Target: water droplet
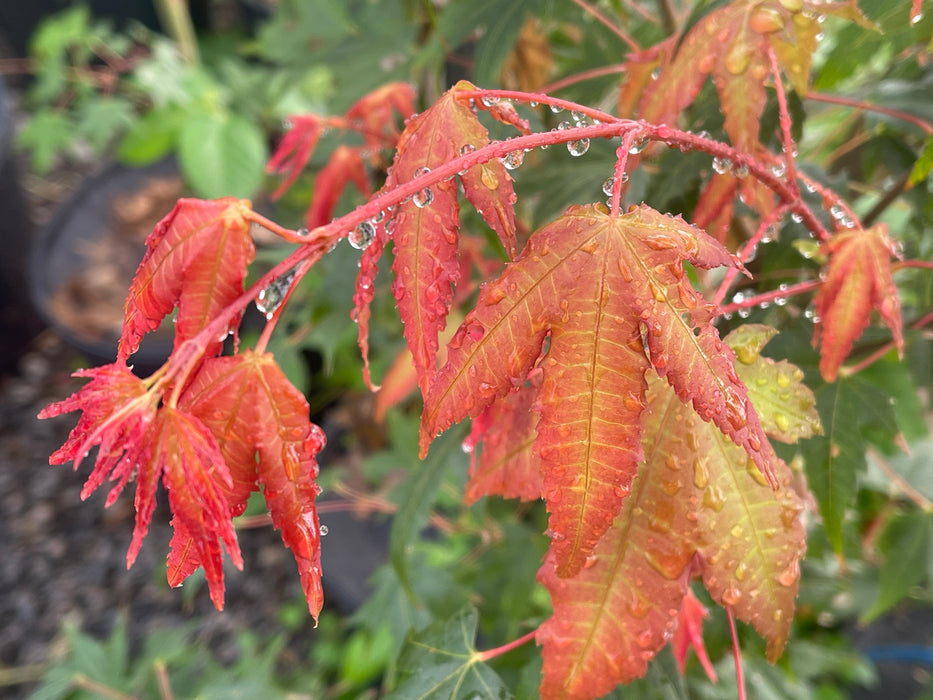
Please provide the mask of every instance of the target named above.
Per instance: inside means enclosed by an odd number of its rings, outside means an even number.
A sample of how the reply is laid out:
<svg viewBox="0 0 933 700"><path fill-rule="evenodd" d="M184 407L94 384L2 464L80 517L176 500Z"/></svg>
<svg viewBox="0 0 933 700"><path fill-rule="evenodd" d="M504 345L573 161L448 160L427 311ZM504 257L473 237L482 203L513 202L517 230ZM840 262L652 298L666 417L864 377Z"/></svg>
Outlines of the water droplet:
<svg viewBox="0 0 933 700"><path fill-rule="evenodd" d="M747 164L743 163L737 163L732 170L734 176L740 179L746 178L749 174L749 168Z"/></svg>
<svg viewBox="0 0 933 700"><path fill-rule="evenodd" d="M794 585L798 580L800 576L799 560L794 559L788 567L778 575L777 580L782 586L789 587Z"/></svg>
<svg viewBox="0 0 933 700"><path fill-rule="evenodd" d="M917 12L911 16L910 21L912 25L915 25L922 21L924 17L924 13L921 11Z"/></svg>
<svg viewBox="0 0 933 700"><path fill-rule="evenodd" d="M712 484L704 490L702 505L706 508L718 513L722 510L725 504L725 495L720 487L716 484Z"/></svg>
<svg viewBox="0 0 933 700"><path fill-rule="evenodd" d="M741 598L742 594L738 588L733 586L726 589L722 594L722 602L728 606L733 606L738 603Z"/></svg>
<svg viewBox="0 0 933 700"><path fill-rule="evenodd" d="M564 109L563 107L555 104L550 105L550 107L551 113L557 114L561 113Z"/></svg>
<svg viewBox="0 0 933 700"><path fill-rule="evenodd" d="M500 98L496 96L488 95L484 95L481 99L482 104L487 107L492 107L500 102Z"/></svg>
<svg viewBox="0 0 933 700"><path fill-rule="evenodd" d="M697 488L704 489L708 486L710 474L708 464L706 459L701 457L696 457L693 462L694 470L694 483Z"/></svg>
<svg viewBox="0 0 933 700"><path fill-rule="evenodd" d="M790 422L788 418L785 414L781 413L776 413L774 416L774 420L779 430L783 432L787 432L790 427Z"/></svg>
<svg viewBox="0 0 933 700"><path fill-rule="evenodd" d="M714 157L712 165L714 171L719 174L724 174L728 172L732 169L732 162L729 158L721 157Z"/></svg>
<svg viewBox="0 0 933 700"><path fill-rule="evenodd" d="M296 230L296 236L304 238L310 235L310 230L306 227L302 227Z"/></svg>
<svg viewBox="0 0 933 700"><path fill-rule="evenodd" d="M578 123L584 122L587 118L585 114L574 109L571 113L573 120Z"/></svg>
<svg viewBox="0 0 933 700"><path fill-rule="evenodd" d="M611 196L615 180L614 176L610 176L604 181L602 185L602 189L603 193L607 196Z"/></svg>
<svg viewBox="0 0 933 700"><path fill-rule="evenodd" d="M567 142L567 148L570 155L577 157L583 155L588 151L590 144L590 140L585 138Z"/></svg>
<svg viewBox="0 0 933 700"><path fill-rule="evenodd" d="M367 220L357 225L354 229L350 231L347 237L348 243L354 248L360 250L365 250L371 244L374 239L376 234L376 230L373 224Z"/></svg>
<svg viewBox="0 0 933 700"><path fill-rule="evenodd" d="M416 207L423 208L430 205L433 200L433 191L429 188L425 188L412 196L412 201Z"/></svg>
<svg viewBox="0 0 933 700"><path fill-rule="evenodd" d="M565 120L560 122L557 127L558 130L567 130L573 128L573 125L569 122Z"/></svg>
<svg viewBox="0 0 933 700"><path fill-rule="evenodd" d="M630 146L628 150L629 154L636 155L644 151L647 146L649 142L648 137L641 137L634 140Z"/></svg>
<svg viewBox="0 0 933 700"><path fill-rule="evenodd" d="M653 641L653 634L651 630L645 630L637 635L636 640L639 646L646 649L651 646Z"/></svg>
<svg viewBox="0 0 933 700"><path fill-rule="evenodd" d="M749 570L749 566L744 562L740 562L737 566L734 572L735 578L740 581L743 581L746 577Z"/></svg>
<svg viewBox="0 0 933 700"><path fill-rule="evenodd" d="M261 290L255 302L256 307L268 320L272 318L274 314L282 303L288 292L296 276L297 269L293 268L274 280L265 288Z"/></svg>
<svg viewBox="0 0 933 700"><path fill-rule="evenodd" d="M319 532L321 537L325 536L329 533L329 529L327 525L321 524L319 528Z"/></svg>
<svg viewBox="0 0 933 700"><path fill-rule="evenodd" d="M516 150L508 153L500 159L506 169L511 171L517 169L523 164L524 156L524 150Z"/></svg>

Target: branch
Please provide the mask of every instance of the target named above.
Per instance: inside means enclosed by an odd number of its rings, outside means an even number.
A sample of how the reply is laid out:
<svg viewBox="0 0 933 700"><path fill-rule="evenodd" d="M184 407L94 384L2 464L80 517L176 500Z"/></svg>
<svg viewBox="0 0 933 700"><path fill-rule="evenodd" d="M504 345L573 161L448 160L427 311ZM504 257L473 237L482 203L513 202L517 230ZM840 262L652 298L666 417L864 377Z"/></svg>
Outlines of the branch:
<svg viewBox="0 0 933 700"><path fill-rule="evenodd" d="M636 41L597 9L583 0L570 0L575 4L593 17L607 28L623 41L633 52L637 52L642 49Z"/></svg>

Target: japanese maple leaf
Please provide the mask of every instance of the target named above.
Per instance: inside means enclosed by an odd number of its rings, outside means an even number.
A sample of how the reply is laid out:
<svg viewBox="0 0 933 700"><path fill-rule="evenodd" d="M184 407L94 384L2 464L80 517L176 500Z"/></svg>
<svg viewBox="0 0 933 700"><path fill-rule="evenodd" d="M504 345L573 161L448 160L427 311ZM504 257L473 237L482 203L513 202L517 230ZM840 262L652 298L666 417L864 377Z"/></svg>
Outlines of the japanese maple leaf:
<svg viewBox="0 0 933 700"><path fill-rule="evenodd" d="M313 197L306 216L306 226L311 229L327 224L331 219L336 204L348 183L352 182L361 194L368 196L371 190L369 178L359 149L340 144L335 150L328 162L315 177Z"/></svg>
<svg viewBox="0 0 933 700"><path fill-rule="evenodd" d="M704 642L702 632L703 620L709 617L709 612L697 599L689 587L684 598L683 598L671 644L676 662L681 675L685 673L687 655L690 648L693 648L707 676L714 684L717 680L717 676L707 653Z"/></svg>
<svg viewBox="0 0 933 700"><path fill-rule="evenodd" d="M816 14L800 0L735 0L729 4L706 15L692 28L674 52L666 41L660 53L659 78L648 83L639 106L639 117L654 123L675 123L679 115L694 101L707 77L711 76L719 96L725 120L724 127L734 146L748 153L757 150L760 119L766 103L765 81L770 71L768 51L774 51L782 68L799 94L805 94L808 86L812 56L817 46L820 29ZM855 2L820 4L819 13L838 15L871 27L859 12ZM636 80L643 80L644 57L636 57Z"/></svg>
<svg viewBox="0 0 933 700"><path fill-rule="evenodd" d="M537 640L543 647L542 698L596 698L644 674L649 660L666 644L683 616L692 575L699 574L716 603L730 607L738 618L752 624L768 641L768 659L775 660L781 653L790 628L806 534L798 517L801 506L798 498L787 486L791 475L783 462L774 462L782 486L776 491L766 484L757 469L747 467L749 456L710 424L699 420L668 386L654 378L649 383L643 440L645 457L621 511L580 572L570 579L559 577L553 545L537 577L550 591L554 614L538 628ZM684 638L697 640L697 630L682 629L679 645Z"/></svg>
<svg viewBox="0 0 933 700"><path fill-rule="evenodd" d="M843 362L851 350L854 343L869 323L871 310L875 309L891 331L899 351L903 351L903 339L899 297L891 275L891 257L896 254L896 249L887 235L887 226L882 223L863 231L844 231L836 234L822 246L822 250L829 258L825 279L814 300L816 311L821 320L816 326L813 341L814 345L821 343L820 371L826 381L834 381Z"/></svg>
<svg viewBox="0 0 933 700"><path fill-rule="evenodd" d="M272 194L272 199L278 199L293 184L309 161L326 126L326 119L313 115L295 115L289 117L290 128L267 163L266 171L271 174L284 174L285 178Z"/></svg>
<svg viewBox="0 0 933 700"><path fill-rule="evenodd" d="M465 488L465 500L469 505L487 494L532 501L544 496L540 461L533 448L538 417L532 406L537 394L537 386L528 384L489 406L472 423L471 432L463 447L471 452L471 464L468 481Z"/></svg>
<svg viewBox="0 0 933 700"><path fill-rule="evenodd" d="M563 216L532 235L521 256L494 282L484 286L477 302L449 344L448 362L440 369L425 400L421 429L422 454L434 436L468 415L473 417L526 381L530 370L539 362L543 377L534 402L540 414L534 447L540 458L550 519L551 548L560 576L570 576L579 571L621 508L642 457L641 435L646 371L652 366L703 419L711 421L746 451L757 467L773 481L773 452L733 367L734 356L709 322L711 309L691 287L682 267L685 259L700 267L737 264L725 249L698 229L644 206L613 218L601 205L571 207Z"/></svg>
<svg viewBox="0 0 933 700"><path fill-rule="evenodd" d="M302 393L289 383L271 355L248 352L241 355L207 359L183 396L179 405L203 422L215 436L222 459L229 467L230 478L224 488L229 518L242 513L251 492L261 489L274 524L282 533L283 542L293 551L311 614L316 621L322 605L320 550L320 532L315 503L319 490L315 480L318 473L316 458L325 441L322 431L308 419L309 407ZM169 582L176 586L202 561L177 530L169 560Z"/></svg>
<svg viewBox="0 0 933 700"><path fill-rule="evenodd" d="M71 397L48 407L38 415L43 418L82 409L83 414L63 447L51 456L50 463L57 464L74 459L76 468L93 445L99 446L95 467L81 492L84 499L108 478L117 483L108 495L105 505L110 506L131 478L136 480L136 518L132 540L127 556L127 567L133 564L147 532L155 506L156 491L160 479L166 488L176 524L190 535L191 547L206 570L212 600L221 608L223 596L222 544L226 548L236 566L243 566L222 486L231 486L231 478L212 434L197 418L167 405L157 409L158 397L121 362L77 373L92 379Z"/></svg>
<svg viewBox="0 0 933 700"><path fill-rule="evenodd" d="M434 183L400 206L392 223L394 293L421 390L425 393L435 370L439 333L444 327L460 272L457 258L459 235L459 204L456 180ZM487 131L472 111L458 100L457 92L476 88L462 81L442 96L434 105L409 121L398 143L395 160L388 174L386 189L402 184L489 142ZM508 172L499 160L472 166L459 176L467 198L496 232L510 256L515 255L516 243L513 205L514 193ZM374 242L362 253L355 300L360 344L365 356L368 341L368 308L377 267L388 233L379 226Z"/></svg>
<svg viewBox="0 0 933 700"><path fill-rule="evenodd" d="M415 113L415 90L411 84L403 82L390 82L379 87L362 97L347 110L345 117L351 127L363 135L366 150L372 154L370 158L377 158L379 151L387 145L391 144L399 135L393 114L393 110L403 119L407 119Z"/></svg>
<svg viewBox="0 0 933 700"><path fill-rule="evenodd" d="M118 360L122 361L136 351L144 334L154 329L177 305L178 309L175 327L175 348L198 334L242 293L247 268L254 258L255 249L250 233L250 202L233 198L215 200L181 199L167 216L160 221L146 240L147 250L137 270L124 306L125 315L118 350ZM217 339L207 345L206 354L218 354L223 341ZM236 327L238 320L233 318L219 338L228 329Z"/></svg>

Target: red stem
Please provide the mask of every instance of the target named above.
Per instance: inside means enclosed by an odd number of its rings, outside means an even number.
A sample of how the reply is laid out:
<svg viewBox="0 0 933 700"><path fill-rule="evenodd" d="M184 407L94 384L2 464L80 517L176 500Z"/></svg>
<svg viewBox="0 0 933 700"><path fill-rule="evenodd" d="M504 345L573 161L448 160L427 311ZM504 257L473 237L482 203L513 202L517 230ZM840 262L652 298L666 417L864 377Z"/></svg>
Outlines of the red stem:
<svg viewBox="0 0 933 700"><path fill-rule="evenodd" d="M636 131L629 131L622 137L622 144L616 151L617 160L615 165L613 183L611 191L610 215L614 217L619 216L620 208L621 194L626 174L626 166L628 159L630 149L634 141Z"/></svg>
<svg viewBox="0 0 933 700"><path fill-rule="evenodd" d="M797 182L795 163L795 155L796 149L791 132L792 124L785 91L781 78L780 67L775 52L770 43L767 43L767 52L773 75L779 110L779 118L785 155L786 175L788 181L799 195L799 189Z"/></svg>
<svg viewBox="0 0 933 700"><path fill-rule="evenodd" d="M542 90L541 92L550 93L584 81L608 75L612 75L625 73L627 70L626 64L616 64L618 65L605 66L580 72L563 78L547 85Z"/></svg>
<svg viewBox="0 0 933 700"><path fill-rule="evenodd" d="M508 652L534 639L536 634L537 630L533 630L523 636L504 645L482 652L475 652L473 658L479 662L484 662Z"/></svg>
<svg viewBox="0 0 933 700"><path fill-rule="evenodd" d="M718 314L724 314L733 313L739 309L757 306L763 303L771 302L779 298L788 298L792 296L811 292L818 288L823 282L819 280L812 280L787 286L785 289L774 290L749 297L739 302L734 302L721 307Z"/></svg>
<svg viewBox="0 0 933 700"><path fill-rule="evenodd" d="M933 134L933 125L918 117L901 111L883 107L866 102L839 96L825 94L809 90L806 94L807 99L826 103L852 107L859 110L879 113L899 119L915 125L928 135Z"/></svg>
<svg viewBox="0 0 933 700"><path fill-rule="evenodd" d="M592 16L622 40L632 51L636 52L642 49L635 40L603 14L596 8L590 5L583 0L572 0L576 5Z"/></svg>
<svg viewBox="0 0 933 700"><path fill-rule="evenodd" d="M732 647L736 673L736 680L739 700L746 700L746 694L744 676L741 660L741 654L738 640L734 614L731 606L727 606L726 609L732 643Z"/></svg>

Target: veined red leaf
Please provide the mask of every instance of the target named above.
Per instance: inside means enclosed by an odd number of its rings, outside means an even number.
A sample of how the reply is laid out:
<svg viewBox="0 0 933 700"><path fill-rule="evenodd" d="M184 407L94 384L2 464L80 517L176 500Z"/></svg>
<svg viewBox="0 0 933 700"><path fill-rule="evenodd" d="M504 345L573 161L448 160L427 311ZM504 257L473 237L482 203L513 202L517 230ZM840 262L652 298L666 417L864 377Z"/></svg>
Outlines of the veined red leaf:
<svg viewBox="0 0 933 700"><path fill-rule="evenodd" d="M601 696L616 686L643 675L649 660L666 644L683 618L691 577L698 572L716 601L753 625L767 639L769 659L774 660L784 647L792 618L805 534L799 519L800 501L786 485L791 475L782 462L776 465L783 486L776 492L767 485L746 454L712 425L703 421L664 383L653 377L649 380L643 439L645 457L621 511L580 572L570 579L558 576L553 543L538 576L551 593L554 613L537 632L544 662L541 697L587 699ZM703 645L698 629L681 629L675 652L682 658L688 643Z"/></svg>
<svg viewBox="0 0 933 700"><path fill-rule="evenodd" d="M707 182L701 191L697 204L694 211L693 223L708 233L721 243L725 243L732 223L734 208L734 201L738 188L738 180L730 175L717 173Z"/></svg>
<svg viewBox="0 0 933 700"><path fill-rule="evenodd" d="M394 141L398 135L393 114L394 109L403 120L408 119L415 111L415 90L411 84L403 82L391 82L383 85L362 97L347 110L345 117L351 126L363 135L366 149L370 150L375 156L386 144L387 139Z"/></svg>
<svg viewBox="0 0 933 700"><path fill-rule="evenodd" d="M147 240L147 250L133 280L124 308L125 316L118 348L118 360L123 361L136 350L143 335L156 328L176 305L178 309L175 330L175 348L195 336L242 293L247 267L254 257L255 251L246 214L250 209L249 201L230 198L213 200L181 199L170 213L159 222ZM219 339L208 344L206 355L217 354L223 345Z"/></svg>
<svg viewBox="0 0 933 700"><path fill-rule="evenodd" d="M537 576L550 592L554 614L539 627L536 640L542 645L543 669L541 697L585 700L603 696L616 686L644 675L649 662L670 638L689 583L697 535L694 503L690 500L690 483L680 450L681 423L688 410L663 383L655 380L647 398L651 418L644 438L645 456L621 512L576 576L569 579L559 577L553 544Z"/></svg>
<svg viewBox="0 0 933 700"><path fill-rule="evenodd" d="M549 527L560 575L569 576L579 570L620 509L642 455L640 437L648 360L641 337L644 329L652 364L699 413L744 447L763 473L770 475L773 453L732 365L734 356L709 323L709 310L682 272L684 259L702 267L735 264L728 252L705 234L682 221L642 207L615 218L596 205L570 208L562 217L533 234L520 258L495 282L484 286L477 303L451 341L447 364L441 368L426 399L422 418L421 447L423 454L434 436L468 415L473 417L524 383L548 340L547 354L540 364L544 376L535 402L540 412L536 444L544 477L544 490L551 516Z"/></svg>
<svg viewBox="0 0 933 700"><path fill-rule="evenodd" d="M368 175L359 149L341 145L336 148L328 162L315 177L313 197L306 218L306 225L310 230L326 224L331 220L334 208L347 184L352 182L364 196L369 196L371 189Z"/></svg>
<svg viewBox="0 0 933 700"><path fill-rule="evenodd" d="M198 419L172 407L162 407L150 431L138 475L137 506L137 527L132 544L137 550L144 530L140 525L141 519L148 523L155 505L155 484L160 474L167 490L174 523L191 542L199 563L204 567L212 601L219 610L223 608L224 581L221 543L225 546L235 565L242 570L242 560L224 492L219 485L224 482L230 487L230 477L213 435ZM178 552L174 548L169 556L170 571Z"/></svg>
<svg viewBox="0 0 933 700"><path fill-rule="evenodd" d="M821 342L820 369L825 381L834 381L839 369L851 350L854 343L870 322L870 310L875 309L891 331L898 350L902 352L904 343L899 298L891 274L891 257L897 253L887 234L887 226L882 223L865 230L836 233L820 250L829 257L825 280L814 300L816 312L822 321L816 325L813 341L815 345Z"/></svg>
<svg viewBox="0 0 933 700"><path fill-rule="evenodd" d="M694 101L707 75L711 76L718 92L725 119L724 127L733 145L744 151L753 152L757 150L760 118L766 103L765 83L770 71L768 51L774 50L779 63L799 94L805 94L808 86L812 56L816 48L819 24L803 2L782 2L778 0L735 0L729 4L706 15L690 31L669 59L666 49L659 54L667 59L661 63L659 79L648 84L639 107L639 117L654 123L674 123L687 106ZM854 0L848 3L828 3L820 7L820 13L837 15L867 25Z"/></svg>
<svg viewBox="0 0 933 700"><path fill-rule="evenodd" d="M323 432L308 420L309 407L303 395L287 381L271 355L244 354L207 360L184 394L181 404L192 414L201 418L215 436L224 460L228 460L232 479L226 490L228 502L228 518L241 513L249 493L261 485L274 524L294 554L311 614L317 619L323 600L320 578L320 537L315 502L319 490L315 481L318 471L316 456L324 444ZM179 557L174 563L175 577L180 576L192 566Z"/></svg>
<svg viewBox="0 0 933 700"><path fill-rule="evenodd" d="M292 125L267 163L266 171L271 174L285 174L285 178L272 194L272 198L276 199L284 193L298 177L311 158L324 129L324 120L316 115L294 115L287 119Z"/></svg>
<svg viewBox="0 0 933 700"><path fill-rule="evenodd" d="M405 336L412 354L421 390L425 393L435 370L439 331L444 328L459 273L457 258L459 231L459 207L456 182L451 180L434 184L400 205L394 223L393 291L405 329ZM489 142L487 132L470 109L457 100L456 90L474 89L469 83L461 82L427 110L409 121L399 141L395 161L387 177L387 189L407 182L422 173L459 157L465 148L477 148ZM496 230L510 254L515 250L514 221L511 208L514 199L510 177L502 164L496 161L470 168L462 177L467 198L482 211L488 223ZM357 284L371 279L361 277Z"/></svg>
<svg viewBox="0 0 933 700"><path fill-rule="evenodd" d="M483 496L494 495L531 501L539 499L544 495L540 461L533 448L538 417L532 406L537 394L537 387L528 384L488 407L473 421L471 432L465 444L471 451L471 464L468 481L465 488L465 502L471 504Z"/></svg>

